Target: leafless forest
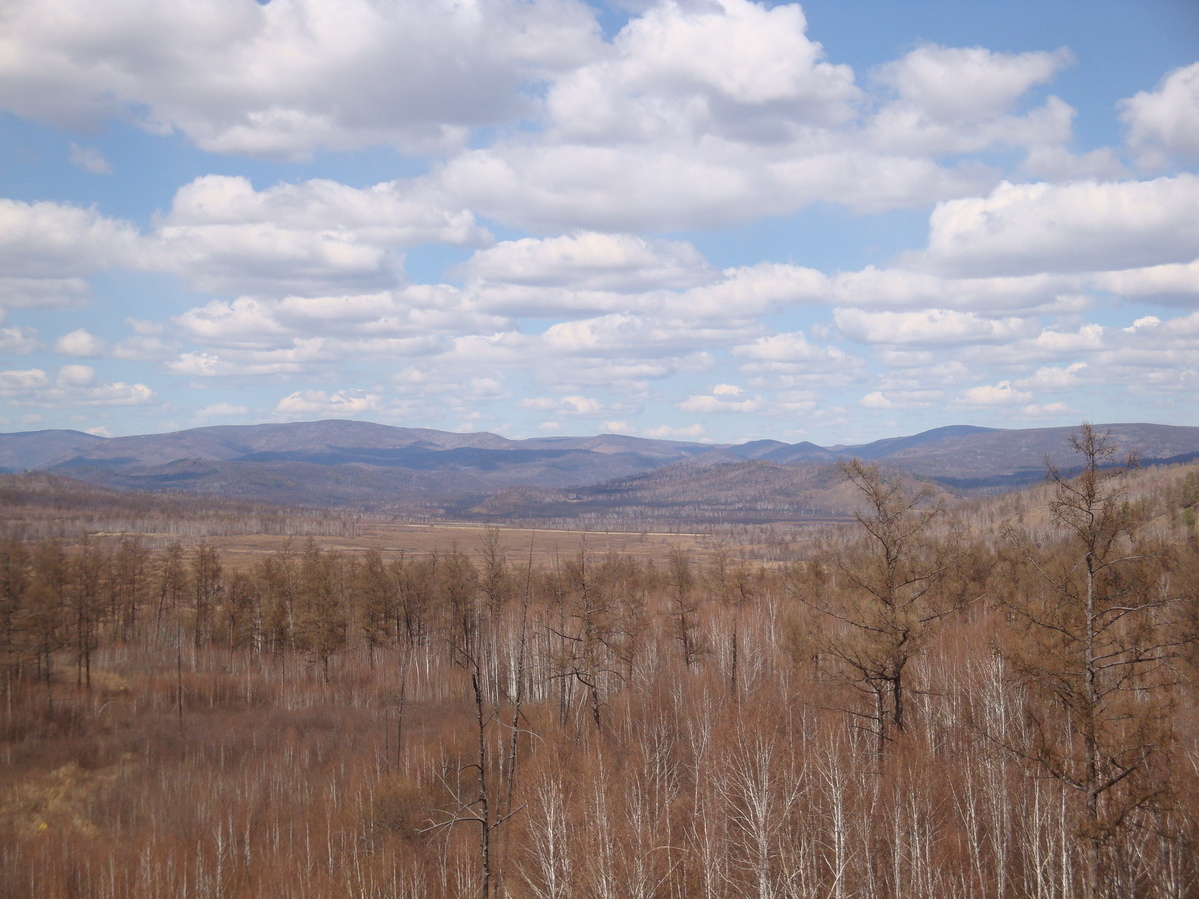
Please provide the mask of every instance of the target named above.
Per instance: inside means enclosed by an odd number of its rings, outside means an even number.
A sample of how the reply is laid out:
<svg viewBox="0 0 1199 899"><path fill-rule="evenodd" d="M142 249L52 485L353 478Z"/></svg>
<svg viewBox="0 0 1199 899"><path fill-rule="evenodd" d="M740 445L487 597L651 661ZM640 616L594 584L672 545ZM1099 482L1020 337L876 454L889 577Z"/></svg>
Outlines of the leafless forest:
<svg viewBox="0 0 1199 899"><path fill-rule="evenodd" d="M655 555L596 548L596 541L536 534L522 547L499 529L417 553L330 549L315 526L279 548L234 560L208 540L136 532L48 537L46 521L8 521L0 547L0 659L3 695L0 768L0 895L14 899L192 897L547 897L964 897L1048 899L1199 896L1199 532L1199 466L1130 470L1104 435L1084 427L1073 438L1082 475L972 505L946 505L930 491L855 462L842 468L861 505L856 525L795 532L796 560L768 561L731 542L703 555L681 540Z"/></svg>

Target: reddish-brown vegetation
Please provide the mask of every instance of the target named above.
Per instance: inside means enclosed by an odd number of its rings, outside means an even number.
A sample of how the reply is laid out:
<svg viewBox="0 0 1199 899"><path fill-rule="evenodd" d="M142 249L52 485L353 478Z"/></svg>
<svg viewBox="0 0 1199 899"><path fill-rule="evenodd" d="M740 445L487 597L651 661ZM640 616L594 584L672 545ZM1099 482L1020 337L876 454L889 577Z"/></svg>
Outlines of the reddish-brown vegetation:
<svg viewBox="0 0 1199 899"><path fill-rule="evenodd" d="M1102 532L1080 528L1062 484L962 511L934 512L869 468L850 472L881 498L858 527L792 537L804 558L773 565L683 539L647 553L644 538L459 531L417 551L381 546L337 549L311 540L235 553L216 541L160 546L134 535L84 541L0 539L0 896L9 897L573 897L1191 897L1199 895L1198 551L1195 468L1132 474L1115 494L1097 477L1093 506L1113 513Z"/></svg>

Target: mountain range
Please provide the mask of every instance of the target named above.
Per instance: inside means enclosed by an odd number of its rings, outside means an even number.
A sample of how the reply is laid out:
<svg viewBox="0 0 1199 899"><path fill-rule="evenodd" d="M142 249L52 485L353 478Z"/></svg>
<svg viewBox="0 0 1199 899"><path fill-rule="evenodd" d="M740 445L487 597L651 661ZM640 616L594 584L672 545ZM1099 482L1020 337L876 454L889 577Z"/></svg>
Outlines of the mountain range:
<svg viewBox="0 0 1199 899"><path fill-rule="evenodd" d="M1067 471L1074 464L1069 445L1070 428L998 429L959 425L858 445L831 446L763 440L730 446L611 435L510 439L491 433L456 433L341 420L196 428L165 434L103 438L76 431L54 430L0 434L0 472L42 471L113 489L186 493L292 506L339 507L378 513L491 520L719 521L724 522L808 521L844 518L847 506L836 462L856 457L958 493L1013 490L1044 478L1046 460ZM1145 465L1199 459L1199 428L1143 424L1101 425L1123 453L1132 453Z"/></svg>

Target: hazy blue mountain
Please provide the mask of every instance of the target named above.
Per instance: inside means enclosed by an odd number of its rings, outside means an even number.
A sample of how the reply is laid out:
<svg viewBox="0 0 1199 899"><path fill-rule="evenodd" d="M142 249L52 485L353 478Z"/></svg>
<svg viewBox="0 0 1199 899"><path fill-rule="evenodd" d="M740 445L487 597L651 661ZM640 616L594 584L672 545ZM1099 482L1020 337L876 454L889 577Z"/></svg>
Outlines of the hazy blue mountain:
<svg viewBox="0 0 1199 899"><path fill-rule="evenodd" d="M1070 428L998 429L956 425L860 445L821 446L764 439L736 445L715 445L614 435L510 439L491 433L458 433L339 420L198 428L164 434L103 439L71 430L0 434L0 466L11 471L38 469L57 472L91 484L125 490L171 491L290 505L328 506L448 515L551 517L642 507L658 516L715 520L794 520L828 516L841 500L823 492L835 488L837 461L857 457L956 491L1013 489L1043 478L1047 459L1067 472L1073 463L1069 446ZM1145 464L1199 458L1199 428L1143 424L1104 425L1123 452L1132 452Z"/></svg>

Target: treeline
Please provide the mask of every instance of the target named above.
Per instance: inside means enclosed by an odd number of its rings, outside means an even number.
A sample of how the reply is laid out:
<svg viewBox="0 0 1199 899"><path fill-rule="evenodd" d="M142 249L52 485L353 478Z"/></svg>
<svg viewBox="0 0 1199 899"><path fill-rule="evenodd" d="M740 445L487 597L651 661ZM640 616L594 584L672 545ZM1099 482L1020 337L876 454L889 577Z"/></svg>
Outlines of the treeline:
<svg viewBox="0 0 1199 899"><path fill-rule="evenodd" d="M14 534L28 540L56 539L73 543L89 533L140 533L156 547L177 539L189 540L234 534L353 536L359 531L360 518L343 510L296 509L183 494L111 490L43 471L0 475L0 534Z"/></svg>
<svg viewBox="0 0 1199 899"><path fill-rule="evenodd" d="M480 543L412 557L332 552L308 539L235 571L205 542L151 551L135 536L110 544L5 539L0 545L0 634L5 692L3 797L0 801L0 894L7 896L518 897L1191 897L1199 895L1199 656L1199 543L1193 522L1199 476L1193 471L1139 496L1106 436L1085 428L1074 438L1084 471L1070 480L1053 471L1036 504L985 528L865 464L843 466L863 505L854 528L809 546L804 561L765 567L725 548L702 563L679 547L658 562L579 548L543 565L490 529Z"/></svg>

